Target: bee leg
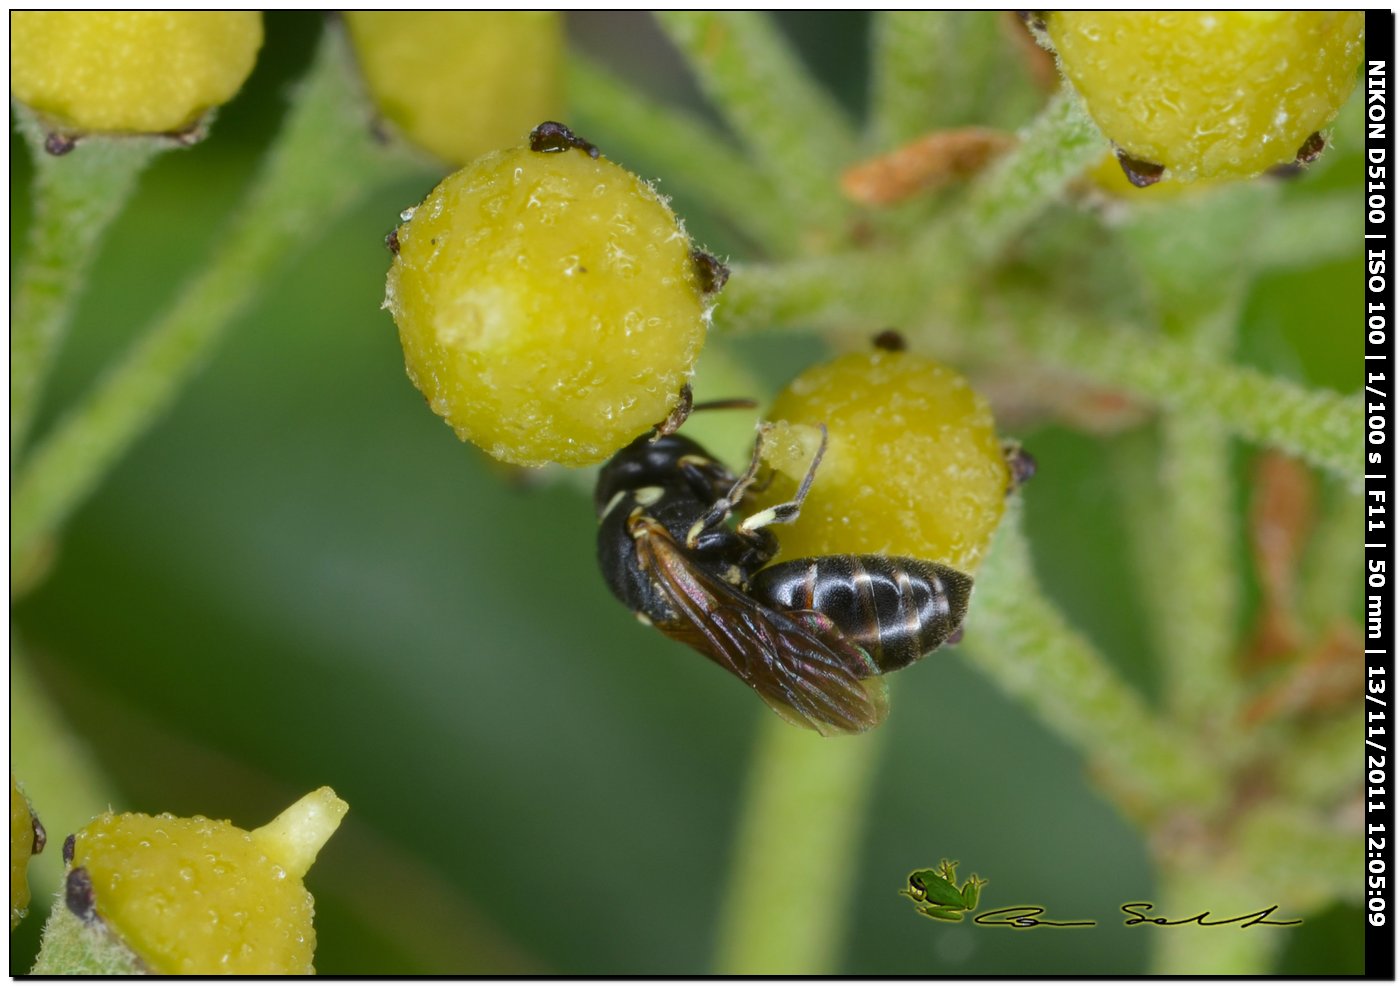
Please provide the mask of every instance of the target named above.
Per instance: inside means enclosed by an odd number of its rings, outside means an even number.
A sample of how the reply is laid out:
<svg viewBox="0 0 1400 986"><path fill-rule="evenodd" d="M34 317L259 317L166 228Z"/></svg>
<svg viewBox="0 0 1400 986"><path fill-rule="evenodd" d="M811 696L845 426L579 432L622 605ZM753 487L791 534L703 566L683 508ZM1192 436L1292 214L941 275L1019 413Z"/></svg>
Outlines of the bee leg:
<svg viewBox="0 0 1400 986"><path fill-rule="evenodd" d="M730 515L742 500L754 482L761 464L762 435L772 426L764 422L759 425L759 438L756 442L751 462L742 475L738 477L726 495L716 502L712 506L691 528L687 533L686 544L688 548L694 549L701 535L725 523Z"/></svg>
<svg viewBox="0 0 1400 986"><path fill-rule="evenodd" d="M816 453L793 499L789 501L769 507L745 518L738 526L739 533L746 534L775 523L790 523L799 517L801 506L809 491L827 446L827 430L824 424L819 426L821 431L821 441ZM756 449L755 462L758 458Z"/></svg>

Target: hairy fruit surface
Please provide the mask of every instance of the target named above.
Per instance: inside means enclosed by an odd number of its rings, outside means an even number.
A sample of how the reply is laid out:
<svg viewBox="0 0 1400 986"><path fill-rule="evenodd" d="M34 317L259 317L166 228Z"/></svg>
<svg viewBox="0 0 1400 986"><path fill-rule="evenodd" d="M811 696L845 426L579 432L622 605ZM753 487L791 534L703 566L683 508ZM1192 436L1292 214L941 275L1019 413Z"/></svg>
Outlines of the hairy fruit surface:
<svg viewBox="0 0 1400 986"><path fill-rule="evenodd" d="M1046 16L1046 29L1065 75L1081 94L1088 112L1106 136L1134 160L1164 167L1166 176L1181 182L1207 178L1248 178L1277 165L1293 163L1311 136L1333 119L1354 86L1363 52L1364 13L1356 11L1160 11L1156 12L1060 11Z"/></svg>
<svg viewBox="0 0 1400 986"><path fill-rule="evenodd" d="M827 426L828 445L796 522L776 529L781 547L780 559L836 554L879 553L932 560L972 574L1002 514L1010 476L988 404L959 373L933 360L908 352L851 353L804 371L776 398L767 416L776 425L765 438L764 459L777 472L774 481L758 498L764 507L790 498L809 467L820 441L819 425Z"/></svg>
<svg viewBox="0 0 1400 986"><path fill-rule="evenodd" d="M193 126L206 111L231 99L249 75L264 37L261 13L242 11L81 11L16 11L11 13L11 90L15 97L63 129L84 132L169 133Z"/></svg>
<svg viewBox="0 0 1400 986"><path fill-rule="evenodd" d="M319 848L338 825L348 807L325 787L298 802L267 826L250 832L226 822L195 816L104 813L75 835L69 880L68 908L76 906L73 875L82 870L94 913L152 972L175 975L243 974L260 975L312 974L315 945L314 902L301 880Z"/></svg>
<svg viewBox="0 0 1400 986"><path fill-rule="evenodd" d="M444 160L458 166L490 150L509 145L538 120L561 115L563 101L564 32L560 13L531 11L348 11L344 15L364 79L381 113L415 143Z"/></svg>
<svg viewBox="0 0 1400 986"><path fill-rule="evenodd" d="M444 180L396 231L397 252L388 276L385 304L398 326L409 376L431 406L459 435L501 460L522 465L584 465L602 461L667 416L677 402L703 344L709 317L709 286L680 222L651 186L619 166L576 146L546 152L517 147L489 154Z"/></svg>

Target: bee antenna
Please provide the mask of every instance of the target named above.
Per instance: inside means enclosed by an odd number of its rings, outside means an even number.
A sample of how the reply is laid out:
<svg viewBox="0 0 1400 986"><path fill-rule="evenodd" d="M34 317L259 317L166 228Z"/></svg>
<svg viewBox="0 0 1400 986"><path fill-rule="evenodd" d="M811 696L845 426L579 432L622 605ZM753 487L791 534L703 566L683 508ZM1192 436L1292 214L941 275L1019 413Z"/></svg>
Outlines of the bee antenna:
<svg viewBox="0 0 1400 986"><path fill-rule="evenodd" d="M692 404L692 411L735 409L753 409L758 406L757 401L747 398L725 398L696 403Z"/></svg>
<svg viewBox="0 0 1400 986"><path fill-rule="evenodd" d="M656 425L650 442L654 442L675 432L682 426L694 409L693 393L690 384L682 384L678 402L666 419Z"/></svg>

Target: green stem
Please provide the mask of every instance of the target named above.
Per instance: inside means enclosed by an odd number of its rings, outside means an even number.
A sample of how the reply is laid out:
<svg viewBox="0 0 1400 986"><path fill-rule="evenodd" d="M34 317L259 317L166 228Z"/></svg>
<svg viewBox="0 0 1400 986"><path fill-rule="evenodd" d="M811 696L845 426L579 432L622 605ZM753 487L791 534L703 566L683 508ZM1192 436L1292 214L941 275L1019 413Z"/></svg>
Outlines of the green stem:
<svg viewBox="0 0 1400 986"><path fill-rule="evenodd" d="M953 232L945 229L931 230L928 237L955 237L967 253L984 262L998 256L1031 222L1060 200L1066 187L1107 150L1106 141L1083 107L1076 93L1062 88L1029 126L1020 133L1020 144L1004 156L977 181L953 220Z"/></svg>
<svg viewBox="0 0 1400 986"><path fill-rule="evenodd" d="M1231 714L1240 695L1232 664L1239 604L1236 564L1237 513L1230 467L1230 438L1219 423L1198 412L1177 412L1163 420L1163 459L1158 476L1163 488L1164 515L1158 521L1167 528L1170 549L1158 559L1168 591L1148 597L1151 604L1162 611L1157 621L1171 637L1163 667L1167 705L1182 722L1193 724L1216 736Z"/></svg>
<svg viewBox="0 0 1400 986"><path fill-rule="evenodd" d="M872 787L880 746L879 732L829 740L766 715L754 754L720 926L715 972L722 975L828 975L837 972L848 916L844 910L854 882L859 830ZM801 899L794 899L794 881L800 873Z"/></svg>
<svg viewBox="0 0 1400 986"><path fill-rule="evenodd" d="M910 314L921 308L929 294L929 283L911 278L907 263L883 251L804 259L778 264L736 264L715 309L715 329L729 334L789 328L827 330L836 329L856 335L868 328L896 324L910 329Z"/></svg>
<svg viewBox="0 0 1400 986"><path fill-rule="evenodd" d="M880 11L873 14L869 126L875 147L882 149L892 148L956 119L952 105L963 91L946 58L955 47L957 33L951 14L932 11Z"/></svg>
<svg viewBox="0 0 1400 986"><path fill-rule="evenodd" d="M140 174L156 154L175 145L169 138L140 136L86 138L68 153L57 157L44 149L47 134L29 109L17 103L13 109L34 161L34 215L24 260L14 279L15 294L12 303L10 353L11 463L16 463L32 424L43 388L94 257L108 227L130 197Z"/></svg>
<svg viewBox="0 0 1400 986"><path fill-rule="evenodd" d="M1307 388L1251 368L1206 360L1185 343L1133 328L1109 324L1059 306L1040 295L1006 287L991 301L1004 309L1002 344L1010 351L1162 407L1196 409L1238 437L1288 452L1355 484L1362 420L1360 397ZM886 325L898 325L925 349L963 346L941 315L958 308L963 291L944 277L949 267L925 266L904 254L872 252L861 255L844 255L772 265L737 265L716 309L715 327L724 333L792 329L834 331L855 339Z"/></svg>
<svg viewBox="0 0 1400 986"><path fill-rule="evenodd" d="M1282 931L1287 929L1268 928L1241 929L1229 926L1221 928L1191 929L1199 934L1151 934L1149 972L1154 975L1173 976L1202 976L1263 975L1269 972L1281 941L1278 934L1250 934L1250 931ZM1218 915L1231 916L1250 913L1275 902L1271 899L1264 903L1242 886L1235 875L1223 873L1211 861L1203 861L1189 869L1164 869L1158 893L1152 898L1153 909L1144 913L1152 916L1185 917L1209 910ZM1184 931L1189 929L1154 929L1150 925L1147 930ZM1294 918L1296 914L1279 915L1281 919Z"/></svg>
<svg viewBox="0 0 1400 986"><path fill-rule="evenodd" d="M1260 889L1263 896L1292 912L1288 917L1302 917L1339 900L1360 906L1366 889L1359 878L1366 866L1366 852L1361 823L1338 824L1335 802L1317 812L1297 802L1271 799L1252 809L1240 822L1235 847L1240 859L1232 865L1245 875L1240 880ZM1353 788L1357 799L1360 795L1360 787Z"/></svg>
<svg viewBox="0 0 1400 986"><path fill-rule="evenodd" d="M220 252L81 404L71 411L36 449L16 481L11 508L12 567L48 538L97 486L109 468L173 401L182 385L204 365L227 326L254 301L263 286L298 248L314 241L320 232L368 189L409 167L408 160L375 145L340 31L330 29L275 146L231 228L220 241Z"/></svg>
<svg viewBox="0 0 1400 986"><path fill-rule="evenodd" d="M674 182L704 202L706 206L777 257L795 252L800 215L794 213L776 192L773 184L733 147L727 137L694 116L655 101L576 52L568 63L568 91L579 118L579 129L594 139L622 142L630 160L638 157L656 167L667 182Z"/></svg>
<svg viewBox="0 0 1400 986"><path fill-rule="evenodd" d="M1016 298L1004 297L1019 314L1014 331L1016 340L1031 358L1170 409L1196 409L1242 439L1283 450L1353 483L1359 482L1356 466L1361 456L1362 408L1359 396L1312 389L1250 368L1204 359L1186 344L1146 332L1092 322L1089 318L1057 308L1036 295Z"/></svg>
<svg viewBox="0 0 1400 986"><path fill-rule="evenodd" d="M60 900L56 900L44 929L40 951L31 971L31 975L48 977L87 976L116 976L125 978L139 976L147 971L140 959L115 935L99 922L88 923L75 916Z"/></svg>
<svg viewBox="0 0 1400 986"><path fill-rule="evenodd" d="M1028 78L1006 33L1005 11L978 10L974 11L878 11L874 16L872 30L870 129L875 147L887 149L941 128L971 125L1012 128L1025 120L1043 98Z"/></svg>
<svg viewBox="0 0 1400 986"><path fill-rule="evenodd" d="M1162 421L1162 518L1171 548L1157 557L1167 589L1146 593L1147 604L1157 611L1155 623L1171 636L1163 651L1167 705L1182 721L1212 737L1228 727L1240 696L1233 665L1240 603L1235 561L1239 530L1230 462L1231 440L1223 424L1196 408L1176 408ZM1156 310L1161 332L1187 346L1205 362L1217 364L1231 353L1247 288L1256 267L1252 248L1258 227L1277 204L1278 187L1269 183L1253 183L1190 199L1171 207L1137 208L1120 227L1120 240L1134 261Z"/></svg>
<svg viewBox="0 0 1400 986"><path fill-rule="evenodd" d="M816 249L844 240L851 209L839 195L839 171L856 157L856 142L849 123L832 98L814 81L770 17L754 11L702 12L665 11L657 14L658 21L687 59L703 91L738 134L793 213L804 218L804 240Z"/></svg>
<svg viewBox="0 0 1400 986"><path fill-rule="evenodd" d="M966 659L1078 749L1106 767L1113 790L1127 799L1132 814L1153 817L1186 805L1209 806L1221 796L1220 779L1212 772L1210 759L1190 739L1156 717L1137 694L1123 682L1093 646L1068 625L1038 586L1021 522L1019 500L1013 498L980 573L968 623Z"/></svg>

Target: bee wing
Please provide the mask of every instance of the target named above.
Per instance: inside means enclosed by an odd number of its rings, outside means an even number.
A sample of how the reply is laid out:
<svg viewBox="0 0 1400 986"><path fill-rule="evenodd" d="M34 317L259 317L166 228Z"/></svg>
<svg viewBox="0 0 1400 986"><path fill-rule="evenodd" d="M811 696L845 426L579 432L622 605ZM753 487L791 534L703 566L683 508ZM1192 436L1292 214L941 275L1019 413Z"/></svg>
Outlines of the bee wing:
<svg viewBox="0 0 1400 986"><path fill-rule="evenodd" d="M824 735L859 732L880 724L887 712L885 684L874 672L865 653L835 633L828 619L811 610L786 613L771 609L695 566L659 527L636 541L639 563L663 590L680 619L673 623L657 625L663 632L705 654L753 688L771 708L790 723L814 729Z"/></svg>

